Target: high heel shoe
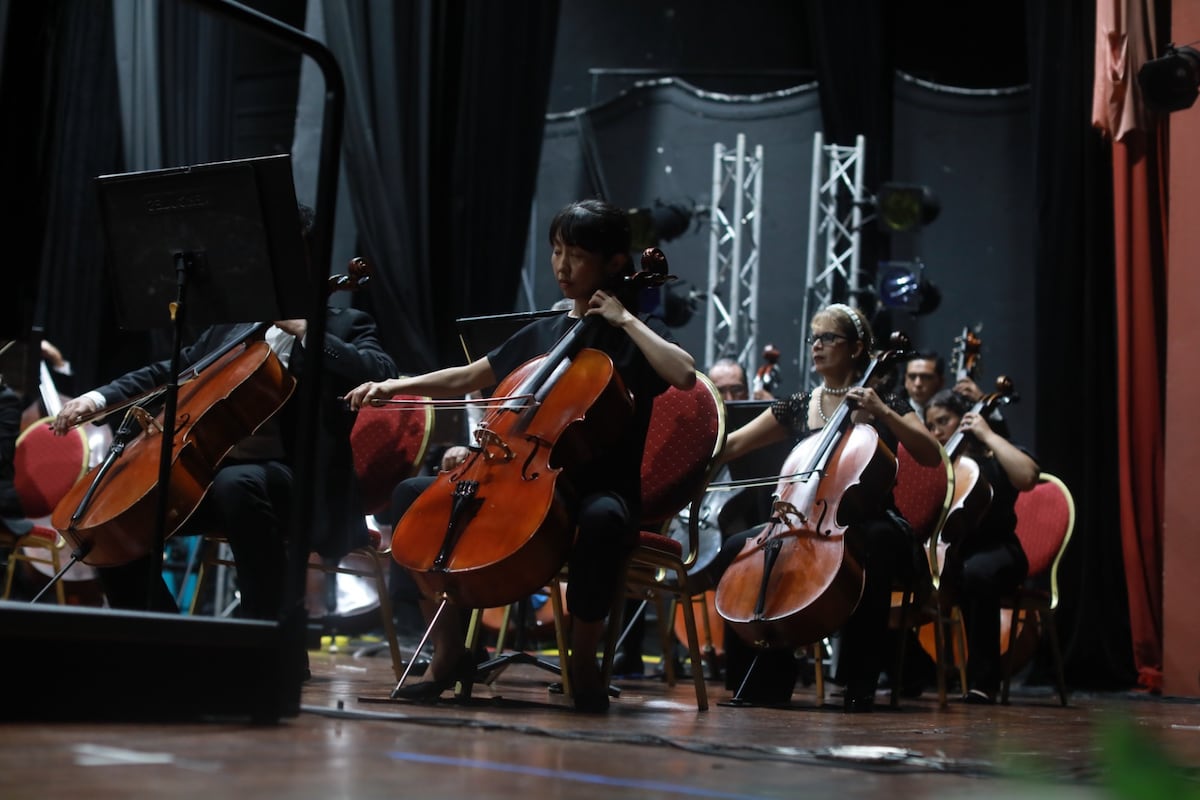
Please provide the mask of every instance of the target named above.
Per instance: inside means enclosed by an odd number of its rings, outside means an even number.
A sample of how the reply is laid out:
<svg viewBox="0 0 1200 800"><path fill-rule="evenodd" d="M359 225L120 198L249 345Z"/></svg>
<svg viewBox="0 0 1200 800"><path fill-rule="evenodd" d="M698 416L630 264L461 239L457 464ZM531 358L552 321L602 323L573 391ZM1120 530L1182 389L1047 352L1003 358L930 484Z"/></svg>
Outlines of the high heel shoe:
<svg viewBox="0 0 1200 800"><path fill-rule="evenodd" d="M445 692L459 682L469 685L474 682L476 667L476 659L472 653L464 652L459 657L454 667L447 676L399 686L394 689L390 695L391 699L401 699L422 702L431 702L436 700Z"/></svg>

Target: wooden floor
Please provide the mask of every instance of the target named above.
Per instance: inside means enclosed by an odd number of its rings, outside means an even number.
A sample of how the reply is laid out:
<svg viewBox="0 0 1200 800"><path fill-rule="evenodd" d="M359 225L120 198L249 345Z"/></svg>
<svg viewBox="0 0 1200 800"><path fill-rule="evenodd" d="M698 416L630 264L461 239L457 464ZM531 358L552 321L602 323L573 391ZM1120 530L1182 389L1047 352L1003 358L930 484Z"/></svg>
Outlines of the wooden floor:
<svg viewBox="0 0 1200 800"><path fill-rule="evenodd" d="M1200 704L1126 694L1073 694L1071 706L1063 709L1048 689L1021 689L1009 706L981 707L953 703L943 711L929 695L865 715L845 715L833 701L819 708L812 688L798 688L788 709L730 707L728 691L710 681L711 709L698 713L690 681L671 688L656 679L620 681L621 694L606 716L579 715L546 688L553 675L529 665L513 665L466 703L415 705L386 700L395 682L387 656L366 656L347 652L310 652L312 679L303 686L301 714L267 726L225 722L155 724L34 722L0 725L0 798L82 797L91 800L132 797L463 798L479 797L596 798L887 797L1109 797L1122 779L1146 789L1148 772L1184 787L1171 797L1196 796L1200 746ZM46 691L48 702L70 702L68 687L40 687L34 682L4 691Z"/></svg>

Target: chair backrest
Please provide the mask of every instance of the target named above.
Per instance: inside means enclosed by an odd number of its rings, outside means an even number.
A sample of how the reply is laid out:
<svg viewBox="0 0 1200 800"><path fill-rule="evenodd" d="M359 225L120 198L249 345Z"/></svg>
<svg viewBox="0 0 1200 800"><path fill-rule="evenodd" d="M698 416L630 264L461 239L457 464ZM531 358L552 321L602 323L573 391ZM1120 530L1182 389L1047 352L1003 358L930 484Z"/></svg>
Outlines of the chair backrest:
<svg viewBox="0 0 1200 800"><path fill-rule="evenodd" d="M648 529L658 529L702 492L716 457L724 446L725 436L724 406L716 388L705 375L698 373L694 388L685 391L672 387L655 399L641 468L642 488L642 527Z"/></svg>
<svg viewBox="0 0 1200 800"><path fill-rule="evenodd" d="M425 456L433 426L433 407L424 403L408 406L365 407L359 410L350 435L354 466L362 491L365 514L377 514L388 506L393 488L401 481L415 474ZM424 399L412 397L402 397L398 399Z"/></svg>
<svg viewBox="0 0 1200 800"><path fill-rule="evenodd" d="M1014 509L1017 518L1016 532L1029 563L1029 577L1035 577L1050 572L1051 608L1057 606L1057 569L1063 553L1072 535L1075 522L1075 505L1071 493L1060 479L1048 473L1041 473L1037 484L1031 489L1018 494Z"/></svg>
<svg viewBox="0 0 1200 800"><path fill-rule="evenodd" d="M924 466L915 461L903 444L897 444L897 474L893 495L897 508L909 523L921 542L935 541L943 526L953 500L954 490L954 470L944 449L939 448L942 462L934 466Z"/></svg>
<svg viewBox="0 0 1200 800"><path fill-rule="evenodd" d="M58 503L87 471L89 455L87 442L81 430L75 427L64 436L56 436L49 426L51 418L46 417L30 425L19 435L15 446L14 463L14 487L27 517L36 519L50 515Z"/></svg>

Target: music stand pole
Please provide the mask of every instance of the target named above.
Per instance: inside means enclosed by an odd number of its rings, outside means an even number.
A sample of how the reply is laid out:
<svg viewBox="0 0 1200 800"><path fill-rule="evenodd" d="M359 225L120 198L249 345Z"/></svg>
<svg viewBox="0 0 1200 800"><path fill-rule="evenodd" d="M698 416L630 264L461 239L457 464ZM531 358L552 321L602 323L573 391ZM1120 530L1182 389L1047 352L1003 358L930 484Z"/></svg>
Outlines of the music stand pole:
<svg viewBox="0 0 1200 800"><path fill-rule="evenodd" d="M182 332L185 318L188 275L193 266L194 261L191 253L176 252L174 256L177 285L176 300L169 305L173 334L171 364L165 389L165 402L163 414L158 481L157 509L155 517L155 548L152 555L152 566L147 584L146 609L152 611L157 583L160 579L165 550L166 528L178 392L178 376L181 370Z"/></svg>

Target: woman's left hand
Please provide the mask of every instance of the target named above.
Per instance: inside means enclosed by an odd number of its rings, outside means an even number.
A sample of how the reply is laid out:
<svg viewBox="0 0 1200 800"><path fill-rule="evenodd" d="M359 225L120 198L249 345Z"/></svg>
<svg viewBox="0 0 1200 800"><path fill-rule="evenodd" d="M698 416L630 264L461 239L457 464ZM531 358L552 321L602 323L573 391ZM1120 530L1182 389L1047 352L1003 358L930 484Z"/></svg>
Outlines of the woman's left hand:
<svg viewBox="0 0 1200 800"><path fill-rule="evenodd" d="M887 407L875 391L868 387L853 387L847 394L847 400L852 402L860 409L876 417L883 417L886 413Z"/></svg>
<svg viewBox="0 0 1200 800"><path fill-rule="evenodd" d="M586 316L600 315L610 324L614 326L620 326L625 320L629 313L623 304L613 295L603 290L597 290L589 300L589 306Z"/></svg>

